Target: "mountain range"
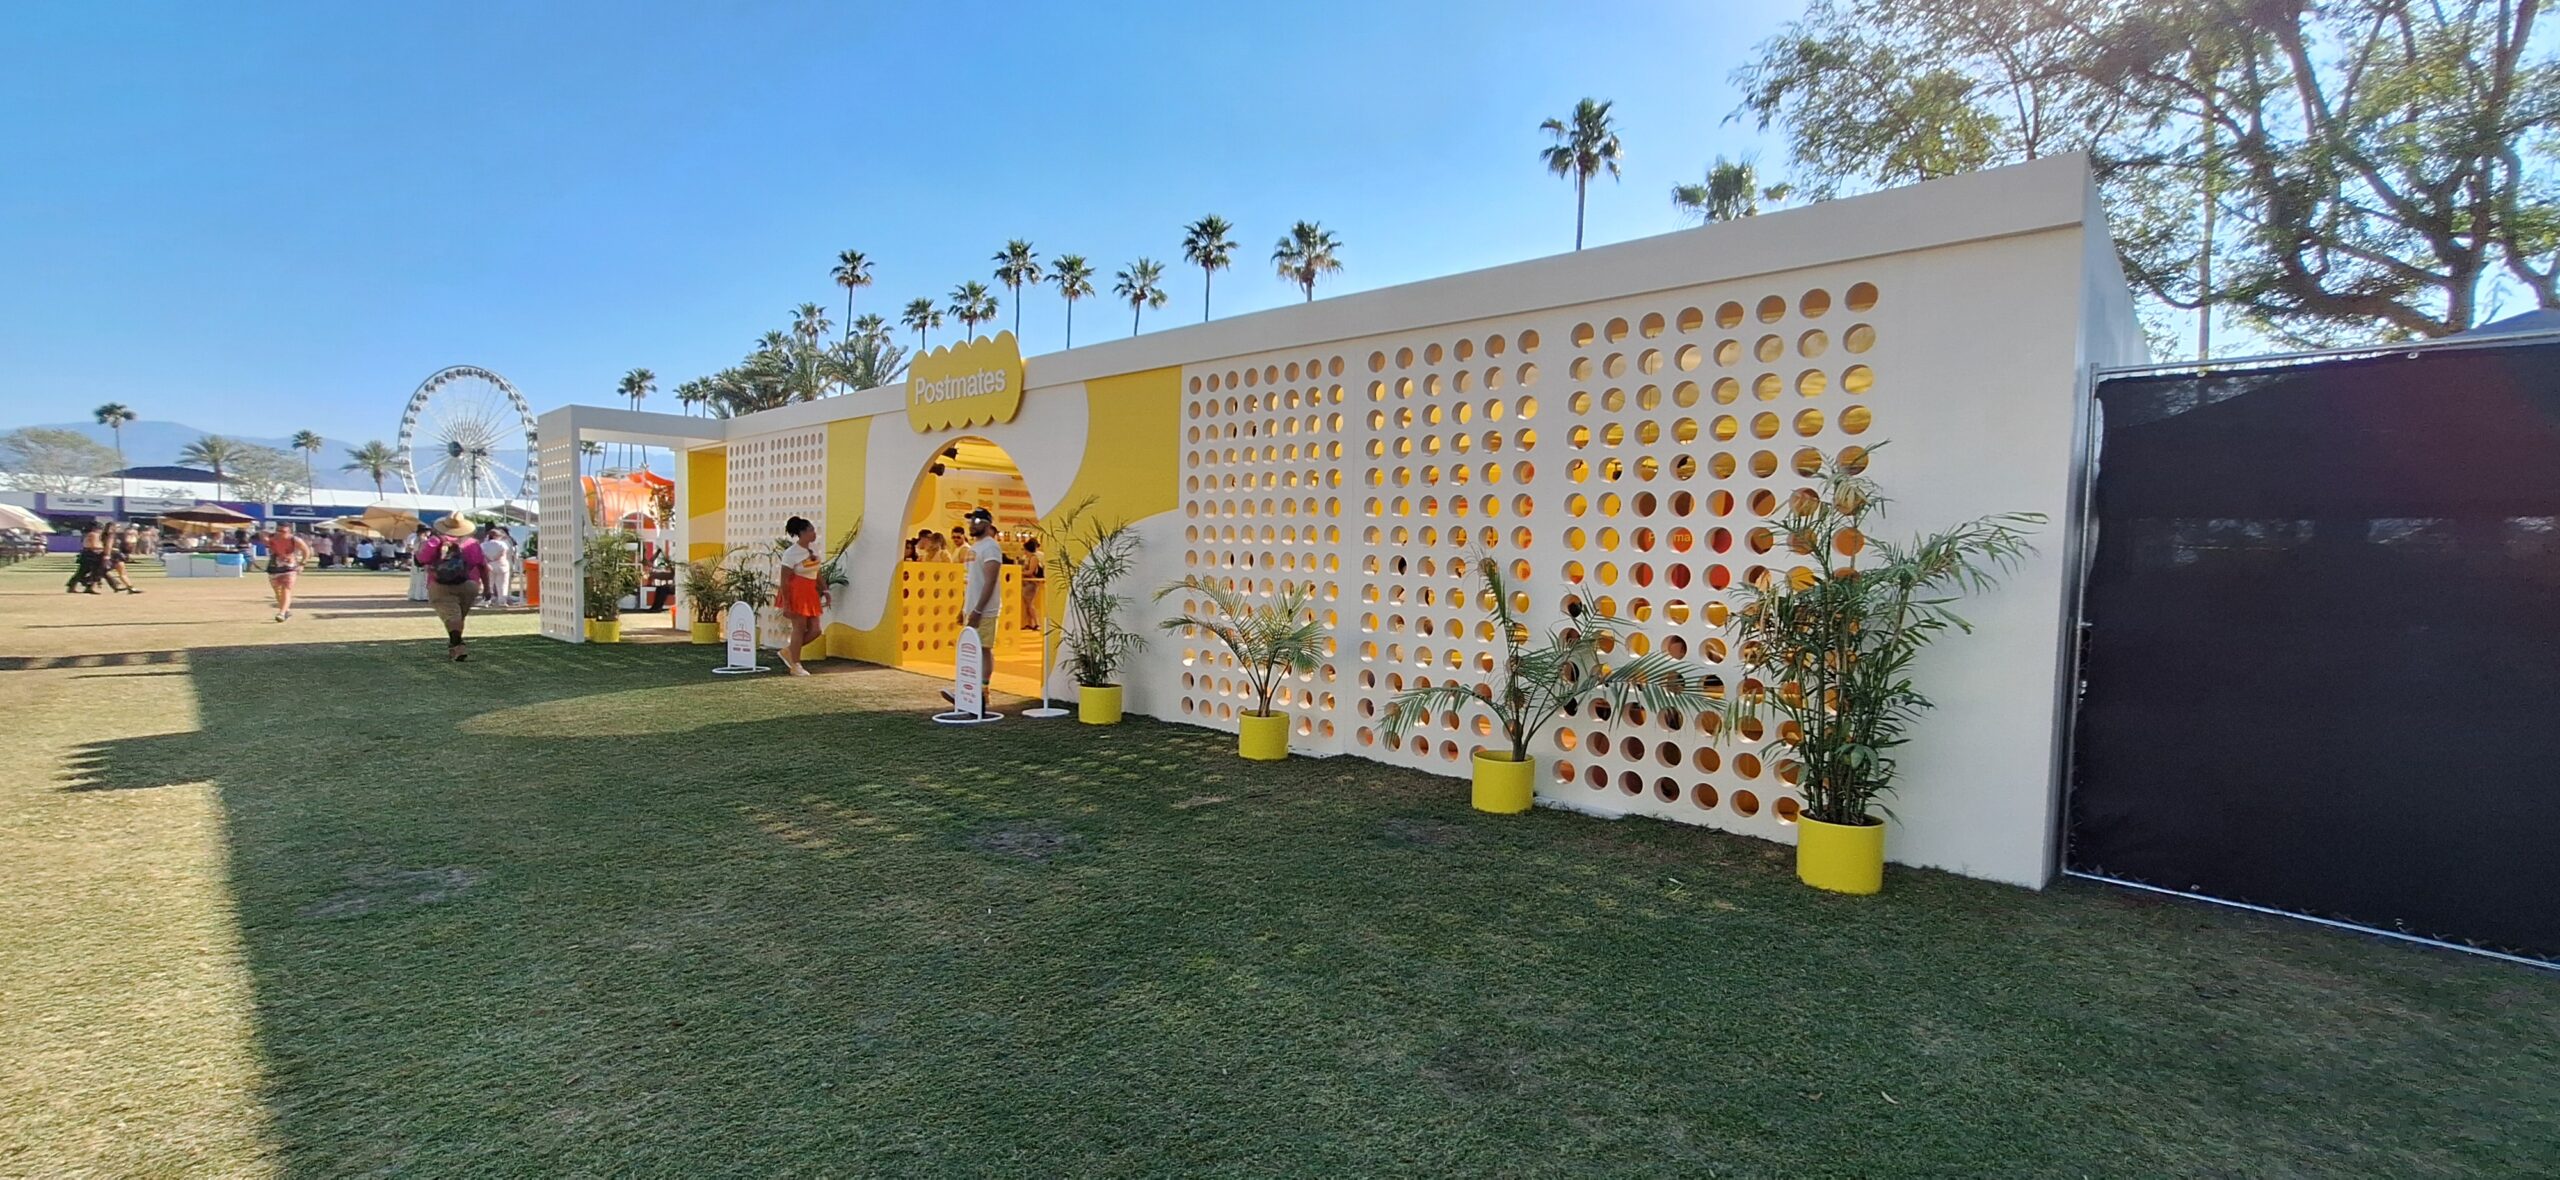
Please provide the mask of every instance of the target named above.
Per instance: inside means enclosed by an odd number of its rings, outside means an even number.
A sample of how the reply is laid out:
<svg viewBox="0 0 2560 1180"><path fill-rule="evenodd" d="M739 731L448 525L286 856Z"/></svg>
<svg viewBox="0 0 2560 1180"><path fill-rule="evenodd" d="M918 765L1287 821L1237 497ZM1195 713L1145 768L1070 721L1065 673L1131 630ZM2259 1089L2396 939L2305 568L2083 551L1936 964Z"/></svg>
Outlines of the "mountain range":
<svg viewBox="0 0 2560 1180"><path fill-rule="evenodd" d="M144 419L126 424L123 431L124 462L130 467L181 464L180 451L211 432L179 422ZM311 458L315 484L322 489L374 491L372 480L364 473L339 470L348 460L349 452L363 443L324 437L324 447ZM116 434L107 427L91 422L41 424L49 428L73 431L113 448ZM231 440L269 447L294 455L289 436L267 437L230 433ZM499 461L520 471L526 459L522 451L499 451ZM394 437L387 436L379 441L394 443Z"/></svg>

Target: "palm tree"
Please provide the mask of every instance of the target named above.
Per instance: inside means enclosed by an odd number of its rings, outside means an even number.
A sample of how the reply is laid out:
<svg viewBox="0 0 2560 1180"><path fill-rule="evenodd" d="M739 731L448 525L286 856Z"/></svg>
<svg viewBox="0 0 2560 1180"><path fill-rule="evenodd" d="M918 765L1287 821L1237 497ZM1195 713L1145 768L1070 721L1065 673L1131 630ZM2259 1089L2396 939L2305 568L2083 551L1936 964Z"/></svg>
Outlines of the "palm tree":
<svg viewBox="0 0 2560 1180"><path fill-rule="evenodd" d="M1729 161L1719 156L1710 168L1705 183L1675 186L1670 196L1674 207L1688 219L1712 223L1756 216L1761 201L1777 202L1785 199L1793 189L1784 183L1760 186L1754 165L1748 160Z"/></svg>
<svg viewBox="0 0 2560 1180"><path fill-rule="evenodd" d="M924 352L928 344L927 334L930 329L940 327L943 321L941 313L928 298L919 298L910 301L902 311L901 321L904 326L917 332L919 337L918 353Z"/></svg>
<svg viewBox="0 0 2560 1180"><path fill-rule="evenodd" d="M1271 257L1279 276L1301 285L1306 301L1311 302L1314 286L1321 275L1340 271L1343 267L1337 255L1340 245L1335 235L1322 229L1318 223L1298 221L1288 235L1280 238Z"/></svg>
<svg viewBox="0 0 2560 1180"><path fill-rule="evenodd" d="M211 470L217 486L217 500L222 500L227 468L243 456L246 448L241 444L217 435L204 435L184 448L181 453L181 461Z"/></svg>
<svg viewBox="0 0 2560 1180"><path fill-rule="evenodd" d="M316 503L316 479L313 473L312 457L325 446L325 440L318 433L303 429L292 435L290 441L291 448L303 452L306 471L306 503Z"/></svg>
<svg viewBox="0 0 2560 1180"><path fill-rule="evenodd" d="M618 391L630 400L633 411L639 410L642 402L655 390L656 374L645 368L636 368L627 372L618 385ZM645 466L645 456L641 460Z"/></svg>
<svg viewBox="0 0 2560 1180"><path fill-rule="evenodd" d="M384 483L388 476L399 469L400 457L392 447L381 441L375 440L347 451L350 461L342 465L342 471L360 471L369 475L375 484L378 499L384 495Z"/></svg>
<svg viewBox="0 0 2560 1180"><path fill-rule="evenodd" d="M1066 303L1066 347L1072 348L1072 318L1074 301L1095 294L1091 280L1094 273L1088 261L1079 254L1060 255L1056 260L1052 277Z"/></svg>
<svg viewBox="0 0 2560 1180"><path fill-rule="evenodd" d="M122 403L109 402L101 405L92 412L96 422L109 428L114 437L120 483L123 484L122 470L127 466L122 446L121 432L125 425L138 419L138 414Z"/></svg>
<svg viewBox="0 0 2560 1180"><path fill-rule="evenodd" d="M1137 335L1143 310L1150 307L1159 308L1164 307L1170 297L1161 289L1162 263L1141 257L1128 268L1117 272L1114 293L1128 302L1133 308L1132 335Z"/></svg>
<svg viewBox="0 0 2560 1180"><path fill-rule="evenodd" d="M839 253L837 265L832 272L833 280L847 291L847 305L846 324L854 323L854 299L856 290L872 283L872 263L861 251L846 250Z"/></svg>
<svg viewBox="0 0 2560 1180"><path fill-rule="evenodd" d="M1021 289L1025 284L1036 285L1044 279L1043 270L1031 244L1024 240L1017 239L1009 241L1003 250L992 259L999 264L994 273L995 278L1010 288L1015 310L1013 329L1018 341L1020 337Z"/></svg>
<svg viewBox="0 0 2560 1180"><path fill-rule="evenodd" d="M833 326L829 320L824 309L813 303L802 303L793 312L792 335L808 347L815 347L821 344Z"/></svg>
<svg viewBox="0 0 2560 1180"><path fill-rule="evenodd" d="M867 313L851 321L851 329L848 339L885 339L889 330L886 320L880 315Z"/></svg>
<svg viewBox="0 0 2560 1180"><path fill-rule="evenodd" d="M1210 214L1186 227L1183 248L1185 260L1204 270L1203 323L1210 319L1210 293L1214 271L1230 267L1234 243L1227 237L1233 227L1224 218Z"/></svg>
<svg viewBox="0 0 2560 1180"><path fill-rule="evenodd" d="M673 389L674 395L689 417L696 407L705 405L712 400L711 384L706 378L695 378L681 383Z"/></svg>
<svg viewBox="0 0 2560 1180"><path fill-rule="evenodd" d="M1585 98L1579 101L1568 120L1547 119L1539 127L1557 141L1540 154L1550 173L1574 180L1576 199L1576 221L1575 250L1582 249L1584 232L1584 207L1588 181L1605 169L1614 180L1620 176L1623 151L1610 114L1612 102Z"/></svg>
<svg viewBox="0 0 2560 1180"><path fill-rule="evenodd" d="M963 325L966 336L974 337L976 328L980 324L992 321L998 313L997 301L988 288L974 280L960 285L953 290L948 313Z"/></svg>
<svg viewBox="0 0 2560 1180"><path fill-rule="evenodd" d="M604 452L602 444L592 441L581 441L579 450L583 459L597 459L595 474L599 476L604 474L601 458Z"/></svg>

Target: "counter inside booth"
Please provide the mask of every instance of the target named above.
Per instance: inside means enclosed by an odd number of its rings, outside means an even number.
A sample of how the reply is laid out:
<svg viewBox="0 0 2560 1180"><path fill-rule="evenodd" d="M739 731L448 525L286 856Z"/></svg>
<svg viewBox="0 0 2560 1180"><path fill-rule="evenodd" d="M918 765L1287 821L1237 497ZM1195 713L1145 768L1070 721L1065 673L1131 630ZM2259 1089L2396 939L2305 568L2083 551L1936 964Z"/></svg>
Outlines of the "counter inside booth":
<svg viewBox="0 0 2560 1180"><path fill-rule="evenodd" d="M894 604L897 615L900 664L950 664L956 651L968 567L962 563L938 561L906 561L899 563ZM1009 630L1021 626L1021 567L1009 564L1002 567L998 602L1002 620ZM999 637L981 636L991 641Z"/></svg>

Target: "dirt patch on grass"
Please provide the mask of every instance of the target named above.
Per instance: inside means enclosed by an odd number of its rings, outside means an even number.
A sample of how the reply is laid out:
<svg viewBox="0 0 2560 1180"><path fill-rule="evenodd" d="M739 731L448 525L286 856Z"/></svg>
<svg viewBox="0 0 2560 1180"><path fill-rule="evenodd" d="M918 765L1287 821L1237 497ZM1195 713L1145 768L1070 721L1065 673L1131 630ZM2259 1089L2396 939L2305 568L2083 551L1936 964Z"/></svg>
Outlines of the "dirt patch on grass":
<svg viewBox="0 0 2560 1180"><path fill-rule="evenodd" d="M352 871L347 875L348 887L297 911L297 916L309 920L342 920L379 912L408 909L450 901L473 888L484 876L479 870L455 866L421 869L368 869Z"/></svg>
<svg viewBox="0 0 2560 1180"><path fill-rule="evenodd" d="M1395 817L1382 821L1379 832L1390 843L1404 846L1443 847L1459 844L1467 840L1470 835L1464 826L1446 821L1409 817Z"/></svg>
<svg viewBox="0 0 2560 1180"><path fill-rule="evenodd" d="M1506 1096L1522 1093L1535 1083L1525 1057L1517 1052L1467 1043L1455 1043L1441 1047L1423 1064L1421 1071L1423 1077L1445 1090L1462 1097Z"/></svg>
<svg viewBox="0 0 2560 1180"><path fill-rule="evenodd" d="M995 856L1037 862L1077 850L1083 844L1080 837L1044 825L1021 823L1013 823L982 829L969 835L965 843L972 849Z"/></svg>

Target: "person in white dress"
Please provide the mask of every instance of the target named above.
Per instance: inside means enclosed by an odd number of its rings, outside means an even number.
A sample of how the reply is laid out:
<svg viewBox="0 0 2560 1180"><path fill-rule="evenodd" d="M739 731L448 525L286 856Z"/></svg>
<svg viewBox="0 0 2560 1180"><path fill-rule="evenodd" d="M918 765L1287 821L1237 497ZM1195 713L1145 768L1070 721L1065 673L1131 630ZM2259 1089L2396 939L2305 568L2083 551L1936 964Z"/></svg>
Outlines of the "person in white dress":
<svg viewBox="0 0 2560 1180"><path fill-rule="evenodd" d="M511 606L514 602L513 545L511 536L504 528L493 525L487 528L480 544L488 563L488 573L486 605L499 608Z"/></svg>

